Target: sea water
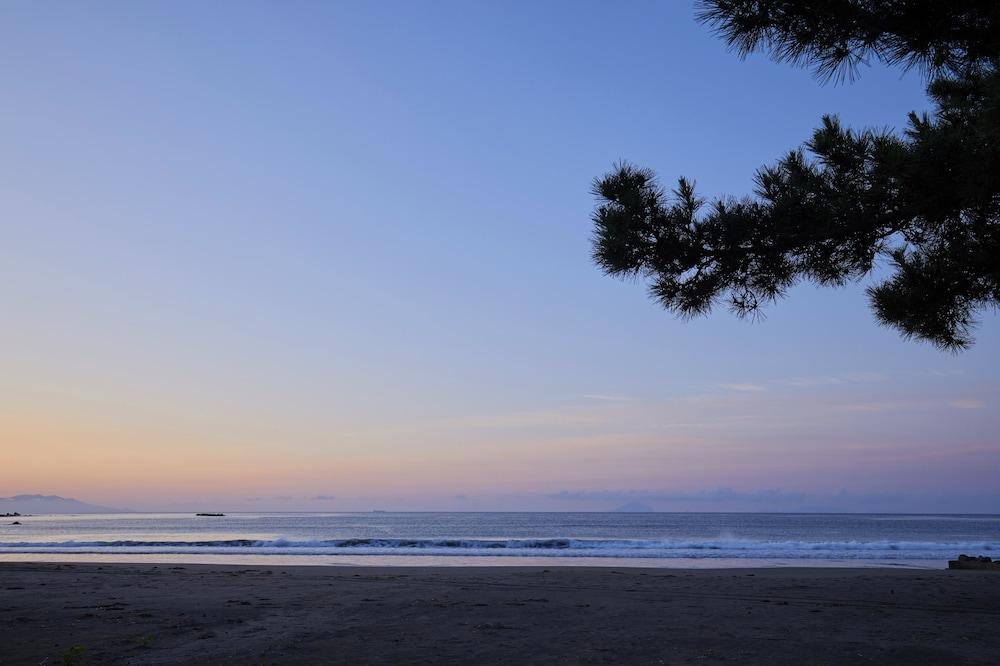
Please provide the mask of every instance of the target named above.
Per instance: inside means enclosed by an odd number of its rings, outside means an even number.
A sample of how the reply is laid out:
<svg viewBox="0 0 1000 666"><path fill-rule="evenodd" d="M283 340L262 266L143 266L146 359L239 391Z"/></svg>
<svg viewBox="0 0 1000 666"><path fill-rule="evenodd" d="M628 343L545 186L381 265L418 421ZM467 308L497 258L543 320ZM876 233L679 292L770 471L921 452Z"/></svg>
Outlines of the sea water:
<svg viewBox="0 0 1000 666"><path fill-rule="evenodd" d="M0 560L70 560L301 564L495 564L499 565L558 564L669 566L873 566L941 567L960 553L1000 556L1000 515L806 514L689 513L235 513L215 517L186 514L120 514L32 516L0 520Z"/></svg>

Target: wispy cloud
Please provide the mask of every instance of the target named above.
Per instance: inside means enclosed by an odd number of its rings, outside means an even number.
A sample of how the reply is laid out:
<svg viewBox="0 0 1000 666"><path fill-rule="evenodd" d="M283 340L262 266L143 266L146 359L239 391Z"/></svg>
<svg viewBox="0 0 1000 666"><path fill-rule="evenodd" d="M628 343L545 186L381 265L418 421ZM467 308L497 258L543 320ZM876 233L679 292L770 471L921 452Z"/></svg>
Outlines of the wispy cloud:
<svg viewBox="0 0 1000 666"><path fill-rule="evenodd" d="M766 386L758 384L742 383L729 383L722 385L722 388L732 391L743 392L760 392L766 390Z"/></svg>
<svg viewBox="0 0 1000 666"><path fill-rule="evenodd" d="M742 490L721 488L712 490L678 491L655 490L570 490L546 494L545 498L557 503L583 503L591 509L609 510L620 504L642 503L657 510L788 511L847 512L977 512L981 507L994 505L1000 498L996 493L952 493L946 494L895 492L890 490L854 491L843 489L834 493L811 493L776 489Z"/></svg>
<svg viewBox="0 0 1000 666"><path fill-rule="evenodd" d="M254 496L245 498L245 501L252 502L284 502L318 500L330 500L339 499L332 495L324 495L307 496L276 495L274 496Z"/></svg>
<svg viewBox="0 0 1000 666"><path fill-rule="evenodd" d="M635 400L630 396L602 394L583 394L581 397L592 400L614 402L625 402Z"/></svg>
<svg viewBox="0 0 1000 666"><path fill-rule="evenodd" d="M979 409L984 407L985 405L984 401L976 399L958 399L956 400L952 400L948 403L951 407L959 409Z"/></svg>
<svg viewBox="0 0 1000 666"><path fill-rule="evenodd" d="M963 370L955 369L928 369L912 373L916 376L950 377L960 376L964 374Z"/></svg>
<svg viewBox="0 0 1000 666"><path fill-rule="evenodd" d="M378 427L344 433L343 438L382 438L405 435L412 436L421 434L472 431L542 428L578 428L597 427L608 422L612 411L623 408L613 402L627 402L606 400L601 404L578 405L569 407L555 407L533 410L480 414L402 423L385 427Z"/></svg>
<svg viewBox="0 0 1000 666"><path fill-rule="evenodd" d="M787 501L801 501L807 495L797 492L787 492L780 489L768 489L749 491L740 491L729 488L719 488L710 490L687 491L645 490L593 490L563 491L547 494L546 498L561 500L601 500L616 501L654 500L673 501L677 500L694 501L738 501L743 502L781 499Z"/></svg>
<svg viewBox="0 0 1000 666"><path fill-rule="evenodd" d="M886 380L885 376L877 373L865 372L858 372L839 375L827 376L813 376L793 377L783 380L782 383L791 386L805 388L809 387L828 386L852 384L880 382Z"/></svg>
<svg viewBox="0 0 1000 666"><path fill-rule="evenodd" d="M901 411L932 407L936 404L931 400L899 400L890 399L886 400L876 400L857 402L843 403L830 406L831 408L841 410L853 412L879 413Z"/></svg>

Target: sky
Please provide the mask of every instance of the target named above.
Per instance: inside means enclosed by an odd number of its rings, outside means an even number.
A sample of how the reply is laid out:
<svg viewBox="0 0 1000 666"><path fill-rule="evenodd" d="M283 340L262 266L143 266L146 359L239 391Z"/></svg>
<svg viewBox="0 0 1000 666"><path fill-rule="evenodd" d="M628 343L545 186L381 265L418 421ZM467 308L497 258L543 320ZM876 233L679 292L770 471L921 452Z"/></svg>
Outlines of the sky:
<svg viewBox="0 0 1000 666"><path fill-rule="evenodd" d="M696 20L688 2L385 2L7 2L0 11L0 496L42 492L141 510L438 510L606 510L632 502L663 510L983 511L995 509L1000 468L1000 320L984 314L973 349L954 356L875 324L860 283L839 290L797 286L758 323L737 319L721 307L706 318L682 322L649 301L642 285L605 278L590 261L592 181L622 159L656 170L665 186L684 174L708 197L751 193L753 172L802 142L829 112L855 127L900 128L910 110L930 110L919 75L872 66L854 83L821 86L809 72L755 56L742 61Z"/></svg>

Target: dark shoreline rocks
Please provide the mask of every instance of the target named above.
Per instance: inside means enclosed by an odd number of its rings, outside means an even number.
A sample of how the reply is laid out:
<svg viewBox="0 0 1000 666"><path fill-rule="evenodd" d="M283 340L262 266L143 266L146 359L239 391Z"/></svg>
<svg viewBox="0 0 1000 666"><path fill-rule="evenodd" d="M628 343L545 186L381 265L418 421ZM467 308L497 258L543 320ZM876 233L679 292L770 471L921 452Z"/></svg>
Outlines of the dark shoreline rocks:
<svg viewBox="0 0 1000 666"><path fill-rule="evenodd" d="M992 558L984 556L969 556L964 554L960 554L957 560L950 560L948 564L948 569L987 570L1000 571L1000 561L993 561Z"/></svg>

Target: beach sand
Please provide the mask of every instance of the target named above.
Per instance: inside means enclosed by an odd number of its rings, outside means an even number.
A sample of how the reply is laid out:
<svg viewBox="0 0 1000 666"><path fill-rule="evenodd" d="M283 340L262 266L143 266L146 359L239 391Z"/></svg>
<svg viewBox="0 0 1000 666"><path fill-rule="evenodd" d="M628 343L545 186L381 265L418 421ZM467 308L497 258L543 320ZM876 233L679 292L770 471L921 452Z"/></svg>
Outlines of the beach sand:
<svg viewBox="0 0 1000 666"><path fill-rule="evenodd" d="M608 568L424 567L263 567L199 565L0 563L0 664L148 664L581 663L958 664L1000 664L1000 575L989 572L870 569L818 569L790 568L694 570Z"/></svg>

